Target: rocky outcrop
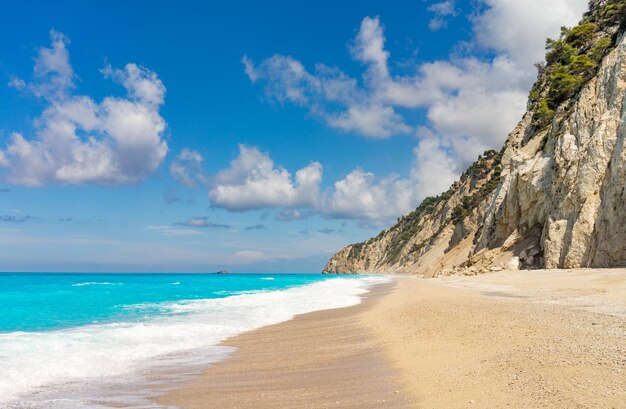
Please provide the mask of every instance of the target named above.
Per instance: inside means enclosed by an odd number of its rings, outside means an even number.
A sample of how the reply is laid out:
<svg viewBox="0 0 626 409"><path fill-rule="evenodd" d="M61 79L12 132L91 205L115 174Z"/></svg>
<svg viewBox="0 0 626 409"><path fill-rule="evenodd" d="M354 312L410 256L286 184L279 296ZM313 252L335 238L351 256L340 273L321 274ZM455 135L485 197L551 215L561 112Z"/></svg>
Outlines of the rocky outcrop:
<svg viewBox="0 0 626 409"><path fill-rule="evenodd" d="M594 1L581 25L563 34L554 44L547 57L548 65L542 67L529 101L529 110L509 136L501 152L489 151L480 157L447 192L435 198L428 198L413 212L399 219L395 225L366 242L348 246L336 254L325 267L325 273L410 273L428 276L458 272L474 274L487 270L519 268L564 268L626 266L626 39L624 33L624 6L622 1ZM588 66L580 69L580 61Z"/></svg>

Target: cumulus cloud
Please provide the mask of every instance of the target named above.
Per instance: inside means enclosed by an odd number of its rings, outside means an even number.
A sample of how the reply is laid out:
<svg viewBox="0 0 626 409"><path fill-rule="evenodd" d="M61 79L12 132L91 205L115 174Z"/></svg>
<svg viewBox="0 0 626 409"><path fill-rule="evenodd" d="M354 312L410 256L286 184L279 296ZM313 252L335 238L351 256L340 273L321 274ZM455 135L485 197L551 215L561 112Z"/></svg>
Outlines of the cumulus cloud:
<svg viewBox="0 0 626 409"><path fill-rule="evenodd" d="M69 60L68 39L62 34L51 31L51 47L39 49L35 62L32 82L23 86L46 102L47 106L35 123L35 138L26 138L22 133L14 132L6 149L0 151L0 176L8 183L30 186L41 186L48 183L77 184L90 183L106 185L113 185L137 182L146 178L161 164L168 151L167 145L162 136L167 124L158 112L164 101L165 87L154 72L131 63L119 70L108 66L102 70L105 77L113 79L125 88L127 95L123 97L109 96L98 102L87 96L74 94L75 84L75 75Z"/></svg>
<svg viewBox="0 0 626 409"><path fill-rule="evenodd" d="M588 0L553 0L549 1L539 0L511 1L507 0L481 0L485 8L483 12L473 17L473 27L475 35L475 43L485 48L494 50L512 59L515 63L525 67L527 72L534 77L535 72L528 67L534 63L543 61L545 40L548 37L556 37L559 33L559 28L564 25L569 26L576 24L588 7Z"/></svg>
<svg viewBox="0 0 626 409"><path fill-rule="evenodd" d="M315 206L319 196L319 187L322 177L322 166L316 162L312 163L296 172L294 178L286 169L275 165L269 156L256 148L239 145L239 156L233 160L228 168L218 173L215 177L215 182L209 192L209 197L213 206L233 211L242 211L272 207L284 207L293 208Z"/></svg>
<svg viewBox="0 0 626 409"><path fill-rule="evenodd" d="M108 64L100 71L107 77L113 79L125 87L130 97L135 100L141 100L147 104L160 105L164 103L165 89L163 84L155 73L141 68L134 64L127 64L124 70L114 69Z"/></svg>
<svg viewBox="0 0 626 409"><path fill-rule="evenodd" d="M290 56L275 55L257 64L245 56L243 62L245 71L251 81L262 83L265 96L269 101L279 103L291 103L308 108L312 115L321 119L334 128L372 138L387 138L393 135L411 133L413 129L397 111L397 107L416 107L429 97L418 92L419 88L414 77L391 77L388 65L389 54L384 47L385 39L379 18L366 17L362 21L359 32L350 47L351 56L365 67L361 79L362 87L356 78L352 78L337 68L330 67L324 64L316 64L312 73L299 61Z"/></svg>
<svg viewBox="0 0 626 409"><path fill-rule="evenodd" d="M35 61L33 76L35 82L29 85L34 94L51 100L64 98L75 87L74 78L74 72L69 60L69 54L67 47L69 40L66 36L53 30L50 31L51 43L50 48L41 47L38 51L38 55ZM16 78L12 85L25 86L25 81Z"/></svg>
<svg viewBox="0 0 626 409"><path fill-rule="evenodd" d="M309 108L311 114L322 119L331 127L373 138L386 138L396 134L409 134L412 129L396 111L394 105L405 106L405 94L399 85L404 79L395 80L390 77L387 61L390 54L384 49L384 39L382 27L378 18L365 18L362 22L360 30L350 48L353 58L364 65L366 71L363 75L364 87L359 87L356 79L350 77L338 69L322 64L317 64L313 72L308 71L301 62L289 56L275 55L256 65L247 57L243 57L244 70L252 82L263 82L265 94L268 100L280 103L291 103Z"/></svg>
<svg viewBox="0 0 626 409"><path fill-rule="evenodd" d="M434 136L428 129L420 129L421 139L419 143L414 150L414 160L410 172L410 178L414 187L415 195L421 200L428 196L434 196L446 190L456 179L458 174L461 170L458 162L453 159L442 145L439 139Z"/></svg>
<svg viewBox="0 0 626 409"><path fill-rule="evenodd" d="M330 126L347 131L356 131L366 136L379 137L387 137L397 133L407 133L411 131L410 127L404 123L402 117L397 114L393 108L379 104L368 106L351 106L346 111L333 116L327 114L327 122Z"/></svg>
<svg viewBox="0 0 626 409"><path fill-rule="evenodd" d="M170 165L170 173L173 178L187 187L195 187L199 185L207 185L208 179L204 172L202 165L204 158L199 152L186 148L184 148Z"/></svg>
<svg viewBox="0 0 626 409"><path fill-rule="evenodd" d="M457 164L448 156L436 137L431 135L423 137L415 149L410 175L406 179L394 174L381 179L363 169L356 169L324 191L320 191L321 175L321 165L314 163L296 172L295 178L284 168L275 164L269 156L255 148L240 145L240 154L231 164L229 168L218 173L209 194L213 206L233 211L242 211L265 208L279 208L274 218L279 221L301 220L319 214L327 217L366 220L378 222L391 220L401 214L411 211L425 196L437 194L446 189L455 180ZM198 227L187 222L187 226Z"/></svg>
<svg viewBox="0 0 626 409"><path fill-rule="evenodd" d="M377 221L391 220L414 209L416 205L427 196L439 194L447 189L456 178L458 165L447 154L436 138L430 136L422 139L414 150L411 170L408 177L402 178L397 175L390 175L379 179L372 173L359 169L355 169L343 179L335 182L334 187L327 196L323 211L333 217Z"/></svg>

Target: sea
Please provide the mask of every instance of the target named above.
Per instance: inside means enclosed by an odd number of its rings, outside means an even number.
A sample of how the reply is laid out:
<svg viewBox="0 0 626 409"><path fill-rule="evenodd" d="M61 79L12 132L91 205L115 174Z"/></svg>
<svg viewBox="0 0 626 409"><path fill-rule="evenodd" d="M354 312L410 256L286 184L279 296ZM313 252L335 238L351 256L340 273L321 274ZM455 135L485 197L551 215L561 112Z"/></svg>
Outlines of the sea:
<svg viewBox="0 0 626 409"><path fill-rule="evenodd" d="M206 367L229 356L234 349L220 343L243 332L286 321L299 314L356 305L371 286L388 282L391 278L382 276L330 276L318 274L200 274L0 273L0 409L50 409L159 408L151 399L195 376Z"/></svg>

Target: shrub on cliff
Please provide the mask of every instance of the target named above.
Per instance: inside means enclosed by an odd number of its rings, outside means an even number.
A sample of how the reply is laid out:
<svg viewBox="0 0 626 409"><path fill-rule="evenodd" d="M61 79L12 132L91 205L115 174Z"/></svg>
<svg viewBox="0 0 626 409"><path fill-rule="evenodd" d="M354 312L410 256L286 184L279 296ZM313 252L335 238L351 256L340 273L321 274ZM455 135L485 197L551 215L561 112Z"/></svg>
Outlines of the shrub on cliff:
<svg viewBox="0 0 626 409"><path fill-rule="evenodd" d="M581 24L570 29L562 26L559 38L546 40L546 65L539 65L539 74L538 79L529 96L529 109L533 111L533 123L539 129L548 125L552 120L559 105L576 95L582 88L596 73L602 59L614 45L616 25L620 24L620 29L624 29L626 22L626 2L622 0L609 0L588 12Z"/></svg>
<svg viewBox="0 0 626 409"><path fill-rule="evenodd" d="M569 31L565 40L567 44L569 44L573 47L578 48L586 45L588 41L592 38L594 34L597 30L596 24L590 22L579 25L573 28Z"/></svg>

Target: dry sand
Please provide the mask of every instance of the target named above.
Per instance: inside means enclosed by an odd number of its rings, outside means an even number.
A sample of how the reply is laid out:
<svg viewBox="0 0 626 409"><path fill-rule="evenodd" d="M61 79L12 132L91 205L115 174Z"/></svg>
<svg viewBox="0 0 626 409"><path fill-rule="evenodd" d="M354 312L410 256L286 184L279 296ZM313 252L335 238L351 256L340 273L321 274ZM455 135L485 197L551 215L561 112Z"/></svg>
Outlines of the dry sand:
<svg viewBox="0 0 626 409"><path fill-rule="evenodd" d="M574 271L530 271L495 273L474 277L451 277L443 279L402 278L395 292L364 314L363 319L375 332L393 365L402 372L405 384L419 408L626 408L626 270L578 270Z"/></svg>
<svg viewBox="0 0 626 409"><path fill-rule="evenodd" d="M160 399L161 403L187 408L406 408L626 408L626 270L543 271L493 273L475 277L451 277L435 279L400 277L394 287L378 288L360 306L303 315L291 321L244 334L224 344L239 348L232 357L210 368L198 379Z"/></svg>

